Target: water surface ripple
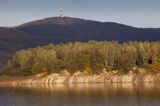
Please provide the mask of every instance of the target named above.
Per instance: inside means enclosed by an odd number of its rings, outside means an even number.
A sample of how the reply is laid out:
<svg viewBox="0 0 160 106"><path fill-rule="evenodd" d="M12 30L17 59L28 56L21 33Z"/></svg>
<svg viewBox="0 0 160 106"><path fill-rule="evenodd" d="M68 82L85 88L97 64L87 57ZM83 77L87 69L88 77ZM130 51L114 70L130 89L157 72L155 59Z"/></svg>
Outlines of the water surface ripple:
<svg viewBox="0 0 160 106"><path fill-rule="evenodd" d="M160 106L160 84L108 84L79 84L71 85L56 84L52 85L31 85L11 86L0 86L0 106Z"/></svg>

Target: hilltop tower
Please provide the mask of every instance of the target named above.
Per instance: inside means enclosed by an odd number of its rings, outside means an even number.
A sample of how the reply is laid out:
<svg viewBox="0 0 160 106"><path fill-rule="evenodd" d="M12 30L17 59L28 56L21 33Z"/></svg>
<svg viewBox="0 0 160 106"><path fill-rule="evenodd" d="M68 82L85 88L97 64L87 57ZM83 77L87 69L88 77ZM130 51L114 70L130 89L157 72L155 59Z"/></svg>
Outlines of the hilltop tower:
<svg viewBox="0 0 160 106"><path fill-rule="evenodd" d="M62 7L60 7L59 10L59 17L63 18L64 16L64 12Z"/></svg>

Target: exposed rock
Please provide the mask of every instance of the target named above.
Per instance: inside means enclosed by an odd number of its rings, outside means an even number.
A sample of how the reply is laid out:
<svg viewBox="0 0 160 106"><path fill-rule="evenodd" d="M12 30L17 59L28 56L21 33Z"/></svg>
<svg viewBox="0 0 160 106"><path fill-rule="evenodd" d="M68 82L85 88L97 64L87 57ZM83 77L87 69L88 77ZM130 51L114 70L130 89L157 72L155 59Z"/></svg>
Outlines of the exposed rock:
<svg viewBox="0 0 160 106"><path fill-rule="evenodd" d="M94 75L81 75L77 74L77 76L75 75L63 74L63 76L55 73L55 74L48 75L43 77L39 76L40 77L36 76L29 79L14 81L12 83L13 85L20 84L67 84L84 83L151 83L160 82L160 74L152 75L153 74L148 75L134 74L118 75L113 75L106 73L108 74ZM70 76L67 76L68 75Z"/></svg>
<svg viewBox="0 0 160 106"><path fill-rule="evenodd" d="M60 74L56 73L54 73L49 76L60 76Z"/></svg>
<svg viewBox="0 0 160 106"><path fill-rule="evenodd" d="M146 69L142 68L138 68L137 70L139 74L143 75L147 74Z"/></svg>
<svg viewBox="0 0 160 106"><path fill-rule="evenodd" d="M46 71L45 73L41 73L34 76L36 77L40 77L45 76L47 75Z"/></svg>
<svg viewBox="0 0 160 106"><path fill-rule="evenodd" d="M134 71L139 67L132 67L132 71Z"/></svg>
<svg viewBox="0 0 160 106"><path fill-rule="evenodd" d="M116 70L115 71L111 71L107 73L110 75L115 75L119 72Z"/></svg>
<svg viewBox="0 0 160 106"><path fill-rule="evenodd" d="M137 71L138 67L132 67L132 70L131 70L134 74L138 74L138 69Z"/></svg>
<svg viewBox="0 0 160 106"><path fill-rule="evenodd" d="M105 70L107 69L103 69L103 73L101 74L107 75L109 73Z"/></svg>
<svg viewBox="0 0 160 106"><path fill-rule="evenodd" d="M73 76L78 76L83 75L83 73L79 71L78 71L74 73L73 72Z"/></svg>
<svg viewBox="0 0 160 106"><path fill-rule="evenodd" d="M62 70L60 73L61 76L69 76L71 74L66 70Z"/></svg>
<svg viewBox="0 0 160 106"><path fill-rule="evenodd" d="M129 71L129 75L134 75L134 72L133 71Z"/></svg>

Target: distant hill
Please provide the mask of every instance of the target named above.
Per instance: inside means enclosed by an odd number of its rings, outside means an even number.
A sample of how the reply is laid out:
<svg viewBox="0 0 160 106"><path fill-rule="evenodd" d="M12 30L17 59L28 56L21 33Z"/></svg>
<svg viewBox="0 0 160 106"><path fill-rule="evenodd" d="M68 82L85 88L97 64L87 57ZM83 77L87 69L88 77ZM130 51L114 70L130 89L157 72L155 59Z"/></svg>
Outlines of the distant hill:
<svg viewBox="0 0 160 106"><path fill-rule="evenodd" d="M160 28L137 28L121 24L110 22L100 22L75 18L63 17L65 18L56 17L52 17L54 18L48 18L41 20L35 21L20 25L17 28L31 35L33 35L45 39L47 43L48 42L58 43L62 42L75 41L79 40L79 41L98 40L116 40L121 42L128 41L147 41L145 40L151 41L160 40Z"/></svg>
<svg viewBox="0 0 160 106"><path fill-rule="evenodd" d="M7 62L8 58L10 58L12 54L18 50L23 49L30 47L34 47L39 44L35 39L35 38L28 34L18 29L12 28L6 28L0 27L0 67L1 67Z"/></svg>
<svg viewBox="0 0 160 106"><path fill-rule="evenodd" d="M26 23L12 28L0 28L0 67L3 66L11 55L18 50L32 47L39 46L50 43L59 43L75 41L86 41L93 40L102 41L106 41L116 40L120 42L135 41L156 41L160 40L160 28L138 28L125 25L117 23L109 22L101 22L76 18L64 17L63 18L59 17L50 17L52 18L48 18L31 22Z"/></svg>

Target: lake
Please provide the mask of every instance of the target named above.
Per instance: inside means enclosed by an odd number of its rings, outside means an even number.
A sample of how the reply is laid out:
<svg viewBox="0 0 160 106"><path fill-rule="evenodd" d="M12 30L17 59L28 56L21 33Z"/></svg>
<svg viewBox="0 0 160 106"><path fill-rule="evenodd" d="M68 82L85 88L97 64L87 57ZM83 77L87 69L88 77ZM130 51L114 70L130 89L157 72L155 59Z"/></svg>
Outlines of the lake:
<svg viewBox="0 0 160 106"><path fill-rule="evenodd" d="M68 85L58 84L56 85L32 85L28 86L24 85L18 86L0 86L0 106L160 106L160 84L78 84Z"/></svg>

